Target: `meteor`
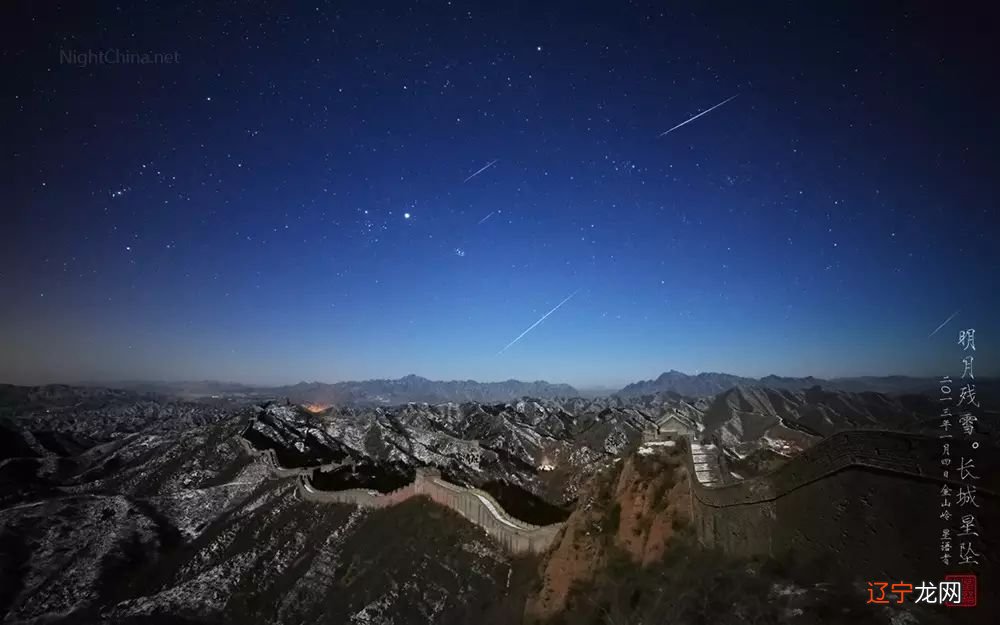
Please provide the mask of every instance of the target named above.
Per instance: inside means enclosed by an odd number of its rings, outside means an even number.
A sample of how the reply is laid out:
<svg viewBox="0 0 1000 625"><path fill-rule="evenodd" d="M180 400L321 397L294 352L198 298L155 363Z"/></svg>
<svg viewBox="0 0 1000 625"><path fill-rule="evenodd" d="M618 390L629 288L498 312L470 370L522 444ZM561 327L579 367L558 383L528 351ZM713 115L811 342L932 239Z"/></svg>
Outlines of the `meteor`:
<svg viewBox="0 0 1000 625"><path fill-rule="evenodd" d="M494 214L496 213L495 209L494 211L492 211L480 220L479 221L477 225L481 224L487 220Z"/></svg>
<svg viewBox="0 0 1000 625"><path fill-rule="evenodd" d="M700 113L664 132L657 136L661 137L689 123L702 116L727 103L739 95L739 93L729 98Z"/></svg>
<svg viewBox="0 0 1000 625"><path fill-rule="evenodd" d="M495 164L499 159L495 159L471 175L463 181L463 183L467 182Z"/></svg>
<svg viewBox="0 0 1000 625"><path fill-rule="evenodd" d="M516 343L529 332L533 329L578 293L579 289L563 300L543 316L497 353L498 356Z"/></svg>
<svg viewBox="0 0 1000 625"><path fill-rule="evenodd" d="M928 338L932 337L948 323L957 315L959 311L957 310L936 328L933 332L929 334Z"/></svg>

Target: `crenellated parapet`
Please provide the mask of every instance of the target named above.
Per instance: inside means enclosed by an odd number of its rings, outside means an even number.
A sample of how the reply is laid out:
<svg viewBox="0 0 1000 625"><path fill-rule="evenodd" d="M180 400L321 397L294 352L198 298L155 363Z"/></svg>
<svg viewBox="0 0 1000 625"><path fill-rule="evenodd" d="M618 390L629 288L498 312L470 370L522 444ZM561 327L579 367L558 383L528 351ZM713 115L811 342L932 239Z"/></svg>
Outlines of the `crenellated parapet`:
<svg viewBox="0 0 1000 625"><path fill-rule="evenodd" d="M240 435L239 440L244 450L251 456L262 459L274 475L280 478L292 477L311 474L313 470L318 469L328 471L343 466L339 463L329 463L315 466L291 468L281 466L273 449L265 449L261 450L254 447L244 438Z"/></svg>
<svg viewBox="0 0 1000 625"><path fill-rule="evenodd" d="M899 479L925 480L959 487L965 483L957 479L945 479L941 477L941 439L892 431L856 430L837 433L804 451L770 474L713 487L696 481L693 485L695 496L704 504L719 507L724 507L766 502L851 467L894 475ZM996 449L984 449L974 454L989 479L976 485L979 490L995 497L1000 496L1000 484L996 479L1000 474L1000 466L995 462Z"/></svg>
<svg viewBox="0 0 1000 625"><path fill-rule="evenodd" d="M546 551L553 544L564 523L538 526L523 522L513 517L490 495L484 491L452 484L442 479L438 471L428 468L418 468L413 482L389 493L366 489L349 489L334 491L321 490L312 486L309 476L315 468L334 468L338 465L289 469L279 466L273 450L257 450L241 437L241 442L248 453L263 459L277 477L298 477L298 491L303 500L319 503L336 503L376 509L396 505L414 497L426 497L439 504L450 508L479 527L513 553L538 553Z"/></svg>
<svg viewBox="0 0 1000 625"><path fill-rule="evenodd" d="M338 491L326 491L313 488L307 476L299 476L299 491L303 499L316 502L349 504L369 508L382 508L398 504L412 497L424 496L439 504L450 508L471 522L481 527L491 536L514 553L532 552L537 553L547 550L554 541L563 524L540 526L525 523L509 515L491 495L480 490L454 485L443 480L438 472L431 469L419 468L413 482L390 493L384 494L365 489L350 489Z"/></svg>
<svg viewBox="0 0 1000 625"><path fill-rule="evenodd" d="M837 433L806 450L770 474L720 485L691 480L693 522L700 541L706 546L720 548L735 555L833 559L845 570L868 579L939 578L955 570L940 563L939 539L946 522L939 517L942 486L956 489L965 485L953 470L951 479L944 479L940 462L942 439L892 431L857 430ZM1000 455L995 447L984 444L973 455L969 449L964 453L976 459L977 517L983 528L1000 528ZM983 556L979 571L996 581L996 555L1000 550L995 534L982 536ZM688 469L694 472L695 460L687 453ZM962 445L954 445L952 456L962 455Z"/></svg>

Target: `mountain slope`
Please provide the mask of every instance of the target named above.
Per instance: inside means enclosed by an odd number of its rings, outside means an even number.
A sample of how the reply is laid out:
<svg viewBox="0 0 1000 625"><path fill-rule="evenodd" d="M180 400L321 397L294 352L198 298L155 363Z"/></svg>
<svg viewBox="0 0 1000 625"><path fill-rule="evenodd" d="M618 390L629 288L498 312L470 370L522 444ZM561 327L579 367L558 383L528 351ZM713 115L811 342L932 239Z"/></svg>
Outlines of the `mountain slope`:
<svg viewBox="0 0 1000 625"><path fill-rule="evenodd" d="M662 374L654 380L641 381L628 385L619 391L617 395L630 398L657 393L673 392L688 397L706 397L715 395L736 386L760 386L774 389L797 391L819 386L825 389L854 393L875 392L887 394L932 394L936 392L936 379L904 376L870 376L823 379L812 377L785 377L770 375L758 379L722 373L702 373L691 375L672 370ZM1000 382L995 378L984 378L976 381L981 393L996 397Z"/></svg>
<svg viewBox="0 0 1000 625"><path fill-rule="evenodd" d="M911 430L919 428L923 420L936 414L936 408L931 398L915 397L893 397L876 393L852 393L824 390L818 387L795 391L754 386L738 386L717 395L706 410L703 417L706 431L717 435L723 444L736 445L767 437L800 440L818 439L845 429L872 428Z"/></svg>
<svg viewBox="0 0 1000 625"><path fill-rule="evenodd" d="M682 414L741 455L740 472L768 470L785 457L777 453L762 459L745 453L747 449L781 439L807 446L819 436L846 427L923 427L922 410L936 408L931 398L737 386L710 400L687 400L675 393L607 398L336 407L316 412L292 405L226 405L85 390L77 400L67 388L9 392L24 407L0 422L0 600L0 618L13 623L397 623L517 623L531 594L529 614L582 622L639 606L649 616L661 601L694 623L710 602L713 619L734 604L773 611L773 604L800 610L800 601L738 593L711 598L718 576L718 555L688 550L680 561L660 566L683 542L688 489L677 454L665 442L639 443L666 415ZM450 481L478 486L493 495L509 513L531 523L567 522L552 552L540 560L513 558L478 528L447 509L418 498L378 511L301 500L293 478L277 478L267 459L247 452L246 445L273 450L280 464L290 467L349 461L355 465L311 474L318 488L339 488L353 480L397 482L421 466L435 466ZM697 593L697 601L665 594L634 566L648 566L658 582ZM731 573L722 581L768 593L743 573ZM622 601L616 593L635 593L638 588L644 596Z"/></svg>
<svg viewBox="0 0 1000 625"><path fill-rule="evenodd" d="M367 511L334 504L313 504L297 498L294 480L273 478L265 464L247 457L238 440L251 415L244 414L210 425L161 434L138 433L96 446L77 457L9 459L0 464L0 485L31 475L34 486L12 493L0 513L0 561L4 562L0 606L6 622L31 623L129 622L168 622L379 623L469 622L502 612L512 575L521 571L487 535L450 511L420 499L382 511Z"/></svg>

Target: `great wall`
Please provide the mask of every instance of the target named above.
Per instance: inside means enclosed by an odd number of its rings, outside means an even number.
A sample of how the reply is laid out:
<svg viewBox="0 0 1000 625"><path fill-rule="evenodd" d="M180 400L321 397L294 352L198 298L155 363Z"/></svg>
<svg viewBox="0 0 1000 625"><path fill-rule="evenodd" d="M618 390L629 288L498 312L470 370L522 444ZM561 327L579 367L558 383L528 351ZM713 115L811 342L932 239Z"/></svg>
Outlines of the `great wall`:
<svg viewBox="0 0 1000 625"><path fill-rule="evenodd" d="M331 470L343 466L339 463L333 463L295 468L291 468L283 467L279 462L273 449L257 449L244 437L240 435L239 440L240 445L249 455L262 459L276 477L283 478L310 475L315 469L326 470Z"/></svg>
<svg viewBox="0 0 1000 625"><path fill-rule="evenodd" d="M437 503L450 508L483 530L512 553L540 553L548 550L563 527L563 523L541 526L529 524L509 515L489 493L477 489L459 486L444 481L436 470L425 468L418 468L413 482L392 492L384 494L368 489L350 489L334 491L321 490L311 486L309 476L315 469L330 470L343 465L335 464L297 468L281 467L272 449L258 450L241 436L240 445L251 455L264 460L274 475L280 478L298 477L298 495L304 500L319 503L337 503L369 508L382 508L398 504L413 497L425 496Z"/></svg>
<svg viewBox="0 0 1000 625"><path fill-rule="evenodd" d="M714 446L688 442L686 437L678 436L691 480L692 521L700 543L734 555L791 558L804 562L833 558L836 567L869 579L941 579L944 574L965 570L957 564L957 540L952 566L941 564L939 547L942 528L956 526L956 520L947 525L939 517L942 485L957 489L966 483L940 477L941 439L889 431L858 430L840 432L807 449L771 474L730 482L722 455ZM278 477L298 477L298 493L304 500L379 508L394 505L413 497L424 496L455 511L484 530L513 553L544 552L554 543L564 524L534 526L509 516L489 493L448 483L433 469L419 469L413 482L387 495L364 489L326 491L312 487L308 476L316 467L292 469L280 467L272 450L258 450L244 440L242 444L252 454L264 458ZM984 446L976 454L977 520L987 531L981 535L977 570L984 582L995 583L1000 544L989 528L1000 528L1000 455L995 447Z"/></svg>
<svg viewBox="0 0 1000 625"><path fill-rule="evenodd" d="M942 439L890 431L855 430L837 433L809 448L772 473L726 484L717 480L690 479L695 530L701 543L737 555L794 558L801 562L833 561L835 567L870 580L942 579L942 575L970 569L958 564L958 539L953 536L952 562L946 567L939 558L942 528L958 528L960 515L974 512L980 528L986 528L976 539L980 585L998 582L996 554L1000 554L996 528L1000 528L1000 455L996 447L983 445L973 453L963 447L965 456L975 459L976 506L953 507L954 518L948 523L941 519L941 488L946 485L954 492L968 482L942 478L941 451ZM716 449L701 445L701 463L723 465L712 473L726 474L724 460ZM687 453L686 459L690 476L705 475L706 466L697 467L694 453ZM954 465L962 454L956 445Z"/></svg>
<svg viewBox="0 0 1000 625"><path fill-rule="evenodd" d="M412 497L426 496L438 504L448 507L479 527L513 553L540 553L549 549L562 527L562 523L543 526L528 524L509 515L492 496L481 490L454 485L442 480L436 471L424 468L416 470L416 477L412 483L387 494L361 489L354 489L338 491L325 491L312 488L306 476L299 476L299 492L303 499L316 502L349 504L363 507L378 508L394 505Z"/></svg>

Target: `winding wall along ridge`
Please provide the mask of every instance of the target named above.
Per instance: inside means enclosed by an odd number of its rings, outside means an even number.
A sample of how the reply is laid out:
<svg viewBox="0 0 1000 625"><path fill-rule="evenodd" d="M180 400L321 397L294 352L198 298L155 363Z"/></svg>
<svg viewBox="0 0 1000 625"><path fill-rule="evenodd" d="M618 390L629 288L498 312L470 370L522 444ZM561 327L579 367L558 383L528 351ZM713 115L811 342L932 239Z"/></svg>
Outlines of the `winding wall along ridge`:
<svg viewBox="0 0 1000 625"><path fill-rule="evenodd" d="M942 479L942 444L949 440L898 432L859 430L836 433L800 454L773 473L719 486L709 486L690 479L695 530L702 544L742 556L762 555L804 561L825 559L839 569L867 579L942 579L943 575L970 568L958 566L959 538L952 540L952 562L947 566L940 560L940 539L943 527L956 534L961 515L972 513L985 531L974 540L974 549L981 554L975 568L982 581L998 582L996 554L1000 553L996 529L1000 527L1000 449L985 443L973 452L968 443L951 439L951 475L956 478L961 457L974 459L976 480ZM976 506L957 507L954 492L968 483L976 485ZM941 488L947 485L952 491L951 521L941 519ZM687 451L688 471L694 471L693 458Z"/></svg>
<svg viewBox="0 0 1000 625"><path fill-rule="evenodd" d="M398 504L413 497L425 496L439 504L450 508L484 530L512 553L539 553L547 550L553 544L564 523L543 526L529 524L513 517L490 495L484 491L455 485L442 480L439 473L431 469L418 468L413 482L387 494L367 489L348 489L337 491L327 491L314 488L309 481L309 476L315 468L328 470L342 465L334 463L319 467L285 468L280 466L273 449L258 450L241 436L240 443L251 455L263 459L277 477L298 477L298 493L304 500L322 503L338 503L370 508L382 508Z"/></svg>
<svg viewBox="0 0 1000 625"><path fill-rule="evenodd" d="M425 496L437 503L450 508L484 530L512 553L539 553L545 551L551 546L562 527L562 523L545 526L537 526L518 520L506 513L496 500L485 492L454 485L441 480L438 473L430 469L419 468L412 483L387 494L383 494L365 489L351 489L339 491L324 491L313 488L306 476L299 476L299 492L303 499L316 502L333 502L372 508L382 508L398 504L412 497Z"/></svg>
<svg viewBox="0 0 1000 625"><path fill-rule="evenodd" d="M241 445L247 453L256 458L263 458L273 474L280 478L293 477L303 475L308 475L316 468L327 471L335 469L343 465L339 463L330 463L307 467L293 468L289 468L281 466L273 449L257 449L244 438L240 435L239 440Z"/></svg>

